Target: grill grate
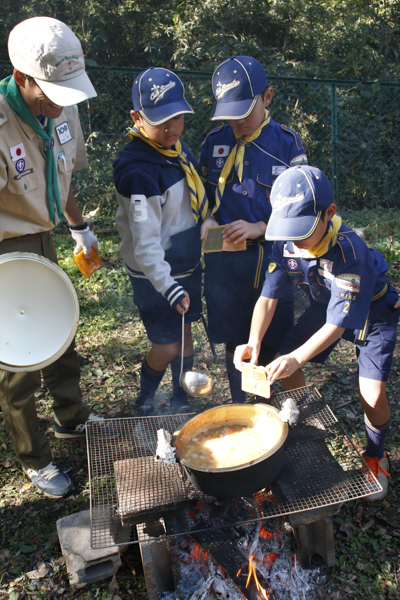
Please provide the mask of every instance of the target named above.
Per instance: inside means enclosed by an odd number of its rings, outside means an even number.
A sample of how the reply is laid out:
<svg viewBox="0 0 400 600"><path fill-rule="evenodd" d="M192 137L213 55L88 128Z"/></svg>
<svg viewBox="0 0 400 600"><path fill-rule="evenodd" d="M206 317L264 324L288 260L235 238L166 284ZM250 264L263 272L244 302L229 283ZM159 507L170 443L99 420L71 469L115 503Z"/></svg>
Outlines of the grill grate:
<svg viewBox="0 0 400 600"><path fill-rule="evenodd" d="M163 525L161 537L231 526L345 502L381 490L380 486L370 472L362 469L364 463L360 455L346 435L331 410L314 386L273 395L268 402L280 409L283 401L290 396L295 400L300 411L299 424L291 428L286 444L284 468L280 476L272 486L248 498L217 500L200 493L188 480L183 467L177 464L168 467L164 463L155 461L158 429L162 428L173 434L191 415L181 415L89 421L86 428L90 483L91 543L93 549L148 540L148 531L160 531L160 520Z"/></svg>

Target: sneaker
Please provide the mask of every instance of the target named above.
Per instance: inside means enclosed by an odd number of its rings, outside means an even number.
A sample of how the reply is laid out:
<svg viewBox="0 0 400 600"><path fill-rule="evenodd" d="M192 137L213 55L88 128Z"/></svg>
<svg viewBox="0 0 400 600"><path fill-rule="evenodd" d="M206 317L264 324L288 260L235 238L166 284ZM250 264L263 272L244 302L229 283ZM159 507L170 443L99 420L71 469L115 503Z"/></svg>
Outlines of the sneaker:
<svg viewBox="0 0 400 600"><path fill-rule="evenodd" d="M382 490L365 496L364 499L369 502L375 502L381 500L386 496L388 489L388 479L390 475L388 471L389 467L386 455L381 459L374 457L370 457L363 453L362 456L365 462L382 487ZM368 472L368 480L373 481L372 475ZM367 466L363 465L362 469L367 471Z"/></svg>
<svg viewBox="0 0 400 600"><path fill-rule="evenodd" d="M59 469L56 464L52 460L45 468L38 470L31 469L21 465L24 472L31 480L37 489L46 495L51 497L60 498L66 495L70 491L74 489L74 486L72 481L68 475Z"/></svg>
<svg viewBox="0 0 400 600"><path fill-rule="evenodd" d="M61 426L57 420L56 416L54 416L53 421L55 437L62 439L82 437L85 436L86 428L86 422L89 421L104 421L104 418L94 414L95 413L90 413L87 421L79 424L75 427L69 428Z"/></svg>

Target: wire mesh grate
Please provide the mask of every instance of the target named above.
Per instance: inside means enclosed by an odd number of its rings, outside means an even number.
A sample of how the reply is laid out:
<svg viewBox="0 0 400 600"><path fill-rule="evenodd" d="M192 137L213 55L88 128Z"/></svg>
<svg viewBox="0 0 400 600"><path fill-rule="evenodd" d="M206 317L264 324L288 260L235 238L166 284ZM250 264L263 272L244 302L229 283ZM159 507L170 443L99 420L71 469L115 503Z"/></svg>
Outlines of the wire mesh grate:
<svg viewBox="0 0 400 600"><path fill-rule="evenodd" d="M184 533L221 528L333 505L355 499L380 490L380 485L364 465L362 458L344 432L333 413L316 389L311 386L292 391L275 394L269 402L279 409L288 396L295 400L300 411L300 418L296 427L291 427L285 449L285 460L282 473L272 485L248 498L238 498L230 500L217 500L201 493L190 483L182 466L178 464L168 466L155 460L158 429L164 429L173 434L193 414L91 421L87 422L87 442L90 482L91 544L93 549L148 540L147 530L160 530L160 520L163 524L160 537L176 536Z"/></svg>

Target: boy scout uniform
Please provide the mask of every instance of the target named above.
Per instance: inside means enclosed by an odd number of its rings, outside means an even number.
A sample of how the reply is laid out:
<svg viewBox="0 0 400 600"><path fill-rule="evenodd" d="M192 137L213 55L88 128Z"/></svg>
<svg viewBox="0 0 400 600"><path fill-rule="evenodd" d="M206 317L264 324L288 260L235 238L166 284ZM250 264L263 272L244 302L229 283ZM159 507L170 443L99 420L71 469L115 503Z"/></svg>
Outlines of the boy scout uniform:
<svg viewBox="0 0 400 600"><path fill-rule="evenodd" d="M0 96L0 254L12 252L32 252L58 263L50 231L54 226L50 218L46 196L46 166L44 150L45 144L30 127L17 116L4 97ZM0 398L7 429L17 456L26 467L36 469L44 468L52 459L50 448L46 438L39 433L36 413L34 392L41 386L41 372L13 373L0 370ZM44 380L54 399L53 407L58 419L73 427L87 420L91 410L81 402L79 359L73 342L67 351L56 362L42 370ZM84 142L76 106L65 107L60 117L53 121L54 150L57 166L57 175L61 207L64 212L67 201L72 173L87 167L87 162Z"/></svg>

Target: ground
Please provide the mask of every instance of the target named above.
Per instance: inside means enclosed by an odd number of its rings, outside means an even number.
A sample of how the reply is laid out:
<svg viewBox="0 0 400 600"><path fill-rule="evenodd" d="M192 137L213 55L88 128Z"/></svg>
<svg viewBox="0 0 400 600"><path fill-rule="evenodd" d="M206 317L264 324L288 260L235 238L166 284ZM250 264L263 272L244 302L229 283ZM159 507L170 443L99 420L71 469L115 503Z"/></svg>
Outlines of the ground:
<svg viewBox="0 0 400 600"><path fill-rule="evenodd" d="M57 463L70 473L76 488L68 498L56 501L39 494L21 470L5 432L4 423L0 421L0 600L17 600L24 597L78 599L101 598L147 598L138 546L132 544L122 556L122 565L115 578L79 588L70 586L56 531L56 519L89 507L89 488L85 440L58 440L53 437L51 399L44 386L37 393L37 405L40 426L48 438ZM138 392L138 382L141 360L148 346L141 322L133 306L124 267L118 254L118 238L112 221L99 219L93 226L100 240L100 254L105 260L104 266L87 280L81 277L72 260L73 243L65 229L58 230L54 237L61 265L73 281L79 297L81 314L77 337L77 344L82 370L82 388L85 400L94 412L105 417L131 416L134 400ZM384 501L372 505L362 500L347 503L334 519L336 551L336 566L328 572L328 583L320 593L324 600L354 599L373 600L398 597L400 586L400 434L399 430L400 414L397 393L400 381L400 358L396 350L388 391L392 412L392 426L387 446L391 475L389 492ZM364 446L363 420L357 392L357 363L352 345L342 341L323 366L306 366L307 381L316 385L354 442ZM209 401L220 403L230 401L221 345L215 347L218 361L214 360L201 320L193 326L195 345L195 369L210 374L217 384L211 398L194 400L194 409L199 410ZM396 236L390 235L392 224L398 222L398 213L371 216L372 210L366 214L350 214L347 222L365 229L367 239L382 251L390 264L397 284L398 261ZM167 404L171 391L171 378L165 376L158 401ZM36 571L37 579L30 579L30 571Z"/></svg>

